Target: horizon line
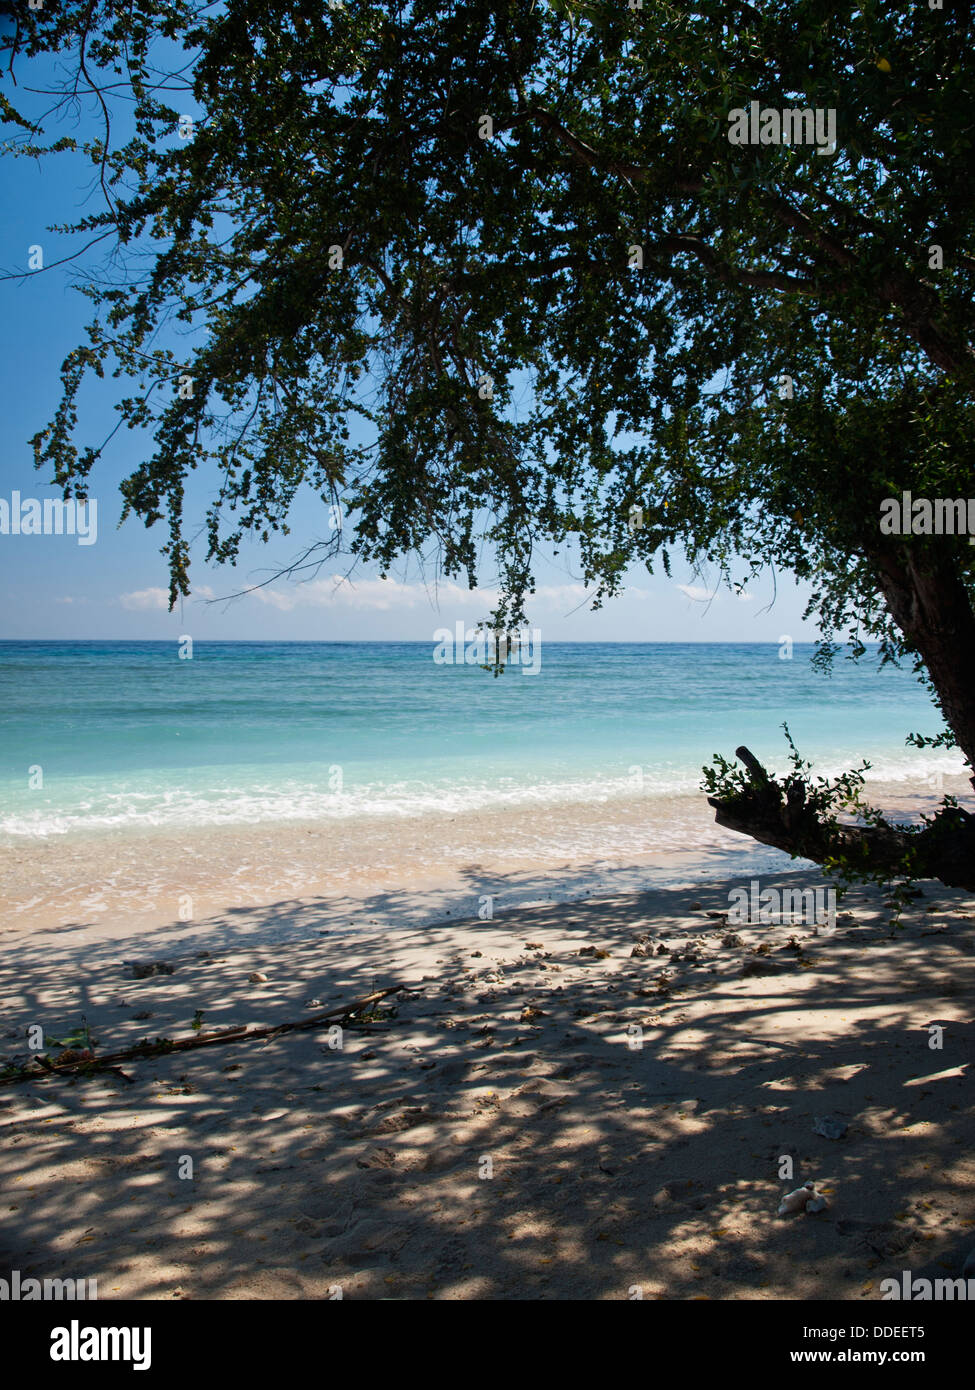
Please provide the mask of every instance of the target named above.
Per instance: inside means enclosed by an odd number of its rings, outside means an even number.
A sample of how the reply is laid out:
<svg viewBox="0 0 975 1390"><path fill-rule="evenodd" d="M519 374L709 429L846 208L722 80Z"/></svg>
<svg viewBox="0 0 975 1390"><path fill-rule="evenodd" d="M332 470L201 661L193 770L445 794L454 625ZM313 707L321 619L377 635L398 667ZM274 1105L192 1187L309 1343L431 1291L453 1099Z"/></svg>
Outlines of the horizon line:
<svg viewBox="0 0 975 1390"><path fill-rule="evenodd" d="M436 640L432 638L228 638L194 637L194 644L257 645L428 645ZM552 638L547 640L549 645L572 645L599 646L608 645L649 646L653 645L736 646L766 645L779 647L783 639L678 639L670 638L648 639L582 639ZM94 643L123 642L168 645L179 641L180 637L150 638L126 636L102 637L39 637L0 637L0 644L29 643ZM817 644L821 639L792 639L793 647ZM880 642L867 642L866 647L879 646Z"/></svg>

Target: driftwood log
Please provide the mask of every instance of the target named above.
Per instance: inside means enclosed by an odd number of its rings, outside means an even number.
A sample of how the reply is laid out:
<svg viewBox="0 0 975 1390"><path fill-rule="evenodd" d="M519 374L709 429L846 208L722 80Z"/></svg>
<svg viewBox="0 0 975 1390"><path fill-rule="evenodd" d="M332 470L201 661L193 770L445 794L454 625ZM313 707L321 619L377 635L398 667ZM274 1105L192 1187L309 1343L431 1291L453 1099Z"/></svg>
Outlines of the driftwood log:
<svg viewBox="0 0 975 1390"><path fill-rule="evenodd" d="M99 1070L117 1070L120 1062L168 1055L204 1047L269 1038L296 1031L314 1028L327 1021L352 1018L377 1001L408 988L404 983L377 991L341 1006L294 1021L274 1026L254 1028L239 1027L215 1030L179 1040L158 1039L154 1042L144 1042L110 1054L62 1064L43 1058L44 1072L26 1071L10 1076L0 1077L0 1086L41 1078L46 1075L88 1074Z"/></svg>
<svg viewBox="0 0 975 1390"><path fill-rule="evenodd" d="M807 802L806 787L800 779L790 778L781 783L771 776L746 746L736 748L736 756L750 773L750 783L742 793L725 798L708 797L709 804L716 810L715 823L817 864L840 857L868 873L878 873L890 879L910 876L937 879L948 885L975 891L975 816L961 808L942 808L924 830L912 831L891 826L840 824L824 822Z"/></svg>

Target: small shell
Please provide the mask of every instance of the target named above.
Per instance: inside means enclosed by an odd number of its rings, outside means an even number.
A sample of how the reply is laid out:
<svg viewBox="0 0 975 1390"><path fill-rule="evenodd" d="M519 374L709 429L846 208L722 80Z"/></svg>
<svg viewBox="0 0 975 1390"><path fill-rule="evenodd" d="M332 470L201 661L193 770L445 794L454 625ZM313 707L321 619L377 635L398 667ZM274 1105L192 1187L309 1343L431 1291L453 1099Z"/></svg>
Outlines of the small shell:
<svg viewBox="0 0 975 1390"><path fill-rule="evenodd" d="M806 1183L800 1188L784 1196L776 1213L781 1216L804 1210L811 1197L815 1196L815 1190L812 1181Z"/></svg>

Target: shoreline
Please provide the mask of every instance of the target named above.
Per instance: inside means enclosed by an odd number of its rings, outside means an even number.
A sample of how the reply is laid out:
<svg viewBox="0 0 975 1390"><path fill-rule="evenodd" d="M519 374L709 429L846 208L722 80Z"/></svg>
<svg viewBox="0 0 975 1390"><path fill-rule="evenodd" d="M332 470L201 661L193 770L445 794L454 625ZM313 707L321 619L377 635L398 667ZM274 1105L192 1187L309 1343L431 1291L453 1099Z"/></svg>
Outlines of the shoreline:
<svg viewBox="0 0 975 1390"><path fill-rule="evenodd" d="M571 803L544 809L509 808L353 822L301 821L159 831L154 828L9 841L0 848L0 930L5 942L72 953L124 938L231 940L236 922L248 922L247 939L283 940L302 932L316 915L327 929L351 931L380 920L392 928L449 918L462 920L538 902L570 902L593 896L725 878L747 883L750 877L792 875L812 866L718 826L703 793L681 798L645 796L594 805ZM867 788L891 814L930 812L940 795L927 788L913 794L896 785L880 783ZM963 797L962 786L946 788ZM264 912L263 929L254 922Z"/></svg>

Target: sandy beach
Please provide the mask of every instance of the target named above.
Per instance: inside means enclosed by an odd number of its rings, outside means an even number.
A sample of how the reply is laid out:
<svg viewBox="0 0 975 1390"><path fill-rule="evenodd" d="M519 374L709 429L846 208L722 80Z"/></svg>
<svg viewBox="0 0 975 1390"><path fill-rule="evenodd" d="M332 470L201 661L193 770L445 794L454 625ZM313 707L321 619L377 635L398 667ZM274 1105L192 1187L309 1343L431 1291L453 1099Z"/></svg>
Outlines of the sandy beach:
<svg viewBox="0 0 975 1390"><path fill-rule="evenodd" d="M134 955L149 932L157 950L180 942L185 949L254 941L283 941L320 927L345 930L476 918L489 897L494 915L517 906L609 896L650 886L749 878L793 869L789 857L716 825L704 795L607 797L584 802L394 816L195 827L181 831L144 826L113 832L8 837L0 848L0 939L17 948L100 954L104 941L129 939ZM967 801L971 787L963 777L945 777L937 790L877 780L866 784L871 802L892 816L932 813L944 790Z"/></svg>
<svg viewBox="0 0 975 1390"><path fill-rule="evenodd" d="M975 1302L975 194L970 176L975 63L965 5L587 4L57 4L0 2L7 335L0 500L0 1289L19 1366L118 1363L168 1379L321 1375L323 1354L306 1302L656 1302L649 1328L701 1378L870 1363L953 1377L972 1359L962 1303Z"/></svg>
<svg viewBox="0 0 975 1390"><path fill-rule="evenodd" d="M26 1028L40 1023L50 1041L87 1022L100 1055L156 1038L191 1038L200 1029L284 1024L397 984L406 988L336 1034L327 1027L125 1062L122 1071L78 1079L46 1077L0 1088L1 1265L37 1277L97 1278L98 1298L177 1299L877 1299L885 1276L955 1277L975 1238L971 999L975 973L975 900L929 883L895 932L876 894L851 892L832 935L811 926L728 926L729 880L709 881L500 910L489 920L360 921L353 932L314 903L281 901L228 914L222 932L196 922L135 937L71 924L27 930L7 918L1 986L4 1055L24 1054ZM829 1203L818 1215L776 1216L783 1194L812 1179ZM162 960L173 972L133 979L132 960ZM763 881L812 885L819 877L781 873ZM822 1118L834 1120L842 1138L816 1133Z"/></svg>
<svg viewBox="0 0 975 1390"><path fill-rule="evenodd" d="M0 1187L0 1269L35 1278L96 1279L99 1299L879 1299L884 1277L956 1275L975 1238L975 1169L970 1077L975 899L927 883L897 929L877 892L851 891L828 933L813 921L740 924L728 915L741 888L824 888L822 871L717 826L694 772L725 725L748 729L756 689L772 700L766 671L730 710L712 696L728 677L777 658L764 652L600 653L598 671L569 650L553 666L544 700L518 687L429 680L429 652L288 648L275 656L220 647L191 676L150 643L147 649L40 653L18 716L24 767L47 738L37 703L60 730L37 792L11 781L0 851ZM830 733L821 688L796 669L788 678L826 768L856 762L845 742L868 719L884 732L869 800L891 813L931 812L944 791L971 796L948 762L926 775L897 746L912 695L891 684L888 703L849 676L830 688L842 731ZM180 1050L122 1057L116 1071L50 1076L43 1066L86 1027L97 1059L162 1039ZM776 1216L781 1198L811 1180L828 1205L817 1213ZM221 1030L268 1029L313 1021L272 1035L210 1039ZM675 669L686 675L679 708L667 703ZM394 991L349 1018L350 1004L381 991Z"/></svg>

